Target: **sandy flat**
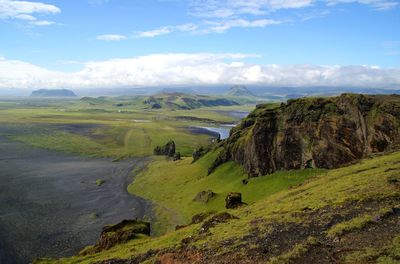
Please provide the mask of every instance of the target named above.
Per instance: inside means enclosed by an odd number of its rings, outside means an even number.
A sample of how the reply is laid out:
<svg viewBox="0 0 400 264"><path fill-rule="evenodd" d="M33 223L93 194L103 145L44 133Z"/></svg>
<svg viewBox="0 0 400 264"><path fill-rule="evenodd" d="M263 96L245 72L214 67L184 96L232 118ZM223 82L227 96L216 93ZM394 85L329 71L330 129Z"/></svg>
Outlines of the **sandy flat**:
<svg viewBox="0 0 400 264"><path fill-rule="evenodd" d="M132 179L130 173L132 169L143 164L144 159L136 159L119 162L113 162L108 159L96 159L73 156L32 147L16 142L11 141L4 136L0 136L0 264L27 263L34 258L47 256L48 257L66 256L76 253L85 246L94 243L97 239L104 225L118 222L124 219L140 218L150 213L150 204L140 198L129 195L126 190L127 185ZM107 181L101 186L97 186L95 182L98 178Z"/></svg>

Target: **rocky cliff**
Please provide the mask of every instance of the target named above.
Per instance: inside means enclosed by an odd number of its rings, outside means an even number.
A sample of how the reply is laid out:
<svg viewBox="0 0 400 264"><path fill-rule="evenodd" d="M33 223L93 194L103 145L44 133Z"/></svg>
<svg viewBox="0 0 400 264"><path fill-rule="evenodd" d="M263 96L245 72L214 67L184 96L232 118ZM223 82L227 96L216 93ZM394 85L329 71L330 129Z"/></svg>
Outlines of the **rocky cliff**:
<svg viewBox="0 0 400 264"><path fill-rule="evenodd" d="M399 148L400 144L400 95L366 95L344 94L338 97L324 98L306 98L291 100L278 106L264 105L258 105L256 109L236 127L231 132L230 137L221 143L222 151L210 169L210 173L219 165L229 160L233 160L243 165L250 176L259 176L272 173L278 170L298 169L311 166L321 168L335 168L358 160L371 154Z"/></svg>

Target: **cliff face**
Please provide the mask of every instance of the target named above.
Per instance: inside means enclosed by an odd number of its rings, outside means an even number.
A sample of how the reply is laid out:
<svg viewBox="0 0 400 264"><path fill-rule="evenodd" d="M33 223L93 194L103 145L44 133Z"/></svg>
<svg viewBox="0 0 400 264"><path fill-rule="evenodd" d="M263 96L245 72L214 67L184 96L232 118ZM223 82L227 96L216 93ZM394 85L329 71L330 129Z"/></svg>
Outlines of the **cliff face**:
<svg viewBox="0 0 400 264"><path fill-rule="evenodd" d="M373 96L349 94L344 94L338 97L326 98L307 98L292 100L277 107L273 107L266 105L260 105L238 126L232 130L229 138L222 142L223 149L219 156L212 166L211 171L221 163L232 160L242 164L250 176L258 176L268 174L283 169L298 169L310 166L321 168L334 168L360 159L370 154L394 149L400 147L400 95L379 95Z"/></svg>

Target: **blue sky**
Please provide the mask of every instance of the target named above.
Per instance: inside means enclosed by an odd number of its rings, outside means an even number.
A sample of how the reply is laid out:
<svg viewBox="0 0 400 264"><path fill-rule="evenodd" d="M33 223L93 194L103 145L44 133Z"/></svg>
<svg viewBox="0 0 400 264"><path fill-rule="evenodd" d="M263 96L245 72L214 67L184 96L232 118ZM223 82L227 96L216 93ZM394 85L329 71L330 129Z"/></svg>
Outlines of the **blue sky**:
<svg viewBox="0 0 400 264"><path fill-rule="evenodd" d="M400 83L400 8L398 0L185 0L55 0L27 1L0 0L0 87L11 88L63 87L67 86L91 88L102 87L123 87L201 84L207 85L241 83L248 84L300 86L304 85L398 87Z"/></svg>

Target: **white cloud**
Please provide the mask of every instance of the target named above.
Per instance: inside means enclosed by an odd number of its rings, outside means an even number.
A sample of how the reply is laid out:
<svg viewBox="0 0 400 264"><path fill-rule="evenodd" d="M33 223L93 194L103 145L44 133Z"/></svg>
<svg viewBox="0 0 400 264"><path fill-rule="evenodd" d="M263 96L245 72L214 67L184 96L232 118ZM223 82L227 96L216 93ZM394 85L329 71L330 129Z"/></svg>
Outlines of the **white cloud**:
<svg viewBox="0 0 400 264"><path fill-rule="evenodd" d="M391 88L400 86L400 69L386 69L373 66L323 66L301 65L260 65L246 63L243 59L253 55L241 54L211 54L207 53L187 54L156 54L124 59L115 59L104 61L89 62L85 63L82 70L72 73L65 73L52 71L21 61L0 59L0 88L30 89L67 87L74 88L99 88L162 86L189 85L253 84L269 86L290 86L294 87L309 86L323 86Z"/></svg>
<svg viewBox="0 0 400 264"><path fill-rule="evenodd" d="M189 24L185 24L174 26L166 26L151 30L145 31L143 31L136 33L135 37L142 38L150 38L162 35L170 34L174 32L193 32L197 30L199 26L191 23L187 23Z"/></svg>
<svg viewBox="0 0 400 264"><path fill-rule="evenodd" d="M138 32L136 36L138 37L145 38L149 38L158 36L168 34L174 31L174 27L170 26L167 26L147 31Z"/></svg>
<svg viewBox="0 0 400 264"><path fill-rule="evenodd" d="M30 24L37 26L49 26L54 24L56 23L52 21L42 20L38 20L36 21L32 21Z"/></svg>
<svg viewBox="0 0 400 264"><path fill-rule="evenodd" d="M268 19L250 20L240 19L232 19L234 20L229 20L217 22L211 21L207 22L208 26L202 30L198 31L201 33L211 33L209 32L221 33L226 31L232 28L262 28L270 25L274 25L282 23L281 21L272 20Z"/></svg>
<svg viewBox="0 0 400 264"><path fill-rule="evenodd" d="M327 0L328 4L329 5L333 5L347 3L355 3L367 5L372 7L377 10L388 10L396 7L399 5L398 1L392 0Z"/></svg>
<svg viewBox="0 0 400 264"><path fill-rule="evenodd" d="M204 21L197 24L186 24L175 26L165 26L157 29L146 31L138 32L135 37L143 38L147 38L170 34L177 32L188 32L196 34L222 33L230 29L235 28L260 28L268 26L283 23L279 21L268 19L249 20L241 19L229 19L231 20L213 21Z"/></svg>
<svg viewBox="0 0 400 264"><path fill-rule="evenodd" d="M191 14L195 16L204 17L208 17L227 18L245 14L252 15L262 15L274 10L285 9L301 8L309 6L312 4L313 0L191 0Z"/></svg>
<svg viewBox="0 0 400 264"><path fill-rule="evenodd" d="M191 7L190 13L195 16L213 18L225 18L236 17L244 15L263 15L275 11L283 9L299 9L315 5L318 3L323 3L329 5L352 3L356 3L370 6L378 10L386 10L398 6L398 1L394 0L323 0L319 1L315 0L191 0L190 9Z"/></svg>
<svg viewBox="0 0 400 264"><path fill-rule="evenodd" d="M27 21L31 25L43 26L44 25L51 25L55 23L50 21L45 20L41 20L37 21L37 17L34 15L44 15L55 14L61 12L60 8L56 6L39 2L24 1L6 0L0 0L0 19L14 19L18 20Z"/></svg>
<svg viewBox="0 0 400 264"><path fill-rule="evenodd" d="M107 34L103 35L100 35L96 37L96 39L104 41L119 41L127 39L127 37L123 35L115 34Z"/></svg>

